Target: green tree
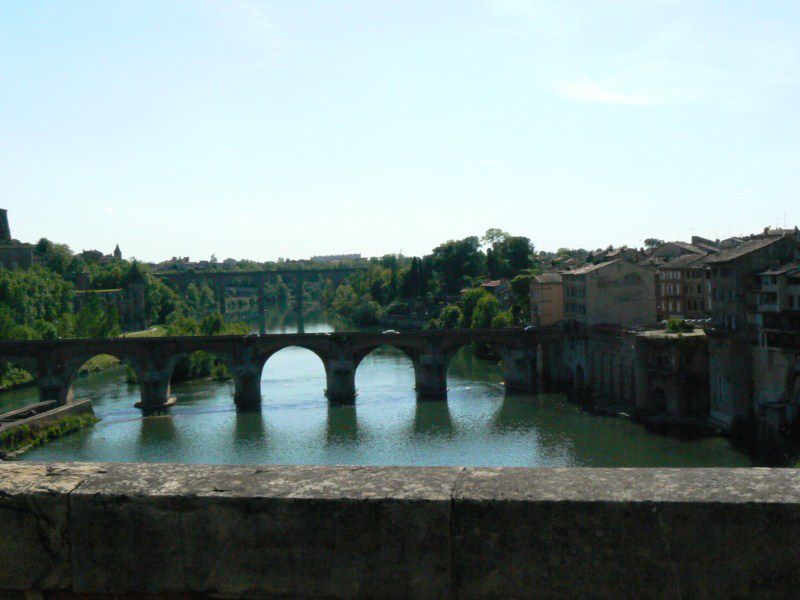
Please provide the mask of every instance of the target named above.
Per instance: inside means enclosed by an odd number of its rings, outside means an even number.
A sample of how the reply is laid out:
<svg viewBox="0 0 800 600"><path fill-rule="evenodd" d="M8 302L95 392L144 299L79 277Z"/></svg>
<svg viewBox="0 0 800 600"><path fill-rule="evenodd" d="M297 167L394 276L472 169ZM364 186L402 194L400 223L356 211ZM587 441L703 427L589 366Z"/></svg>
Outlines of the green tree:
<svg viewBox="0 0 800 600"><path fill-rule="evenodd" d="M528 321L531 309L530 304L530 299L531 275L519 275L511 280L510 284L512 295L512 312L515 322Z"/></svg>
<svg viewBox="0 0 800 600"><path fill-rule="evenodd" d="M472 328L487 328L492 326L493 321L499 310L499 302L492 294L485 294L477 303L472 318Z"/></svg>
<svg viewBox="0 0 800 600"><path fill-rule="evenodd" d="M205 316L199 324L199 330L202 335L211 336L220 334L225 329L225 324L222 315L219 313L214 313Z"/></svg>
<svg viewBox="0 0 800 600"><path fill-rule="evenodd" d="M494 316L492 320L491 326L499 328L508 327L513 327L515 324L515 320L513 315L511 311L503 311Z"/></svg>
<svg viewBox="0 0 800 600"><path fill-rule="evenodd" d="M489 228L486 232L482 238L481 237L481 242L485 245L490 246L494 246L500 243L504 240L509 237L510 234L498 228Z"/></svg>
<svg viewBox="0 0 800 600"><path fill-rule="evenodd" d="M439 316L436 322L437 328L444 329L456 329L462 321L462 312L458 305L449 304L445 307Z"/></svg>
<svg viewBox="0 0 800 600"><path fill-rule="evenodd" d="M505 277L512 277L531 267L534 248L529 238L518 236L507 236L492 246L493 254L493 259L496 264L495 270L497 275Z"/></svg>
<svg viewBox="0 0 800 600"><path fill-rule="evenodd" d="M460 326L463 328L468 328L472 327L473 315L475 309L478 303L481 299L489 294L489 292L483 288L473 288L468 290L462 295L460 304L461 308L461 317Z"/></svg>
<svg viewBox="0 0 800 600"><path fill-rule="evenodd" d="M432 263L434 268L441 275L445 294L453 295L458 293L465 281L465 277L476 276L484 272L485 262L485 256L480 249L480 243L477 237L472 236L461 240L451 240L435 248L432 255Z"/></svg>

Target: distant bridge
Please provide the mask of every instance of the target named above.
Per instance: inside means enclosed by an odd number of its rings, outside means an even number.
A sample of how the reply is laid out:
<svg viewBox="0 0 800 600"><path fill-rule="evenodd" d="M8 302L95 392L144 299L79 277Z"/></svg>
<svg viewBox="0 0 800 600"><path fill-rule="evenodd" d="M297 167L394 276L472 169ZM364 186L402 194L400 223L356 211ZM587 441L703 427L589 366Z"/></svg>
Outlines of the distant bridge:
<svg viewBox="0 0 800 600"><path fill-rule="evenodd" d="M272 334L268 335L46 340L34 341L0 341L0 360L8 361L29 371L37 380L41 401L55 400L62 405L72 401L74 380L81 366L92 357L103 354L112 355L131 367L137 376L142 397L137 406L148 412L157 412L171 405L170 381L176 363L196 351L205 351L215 356L229 367L235 387L234 400L240 410L259 410L261 403L261 376L264 365L271 356L282 349L295 346L310 350L320 358L325 368L328 398L333 401L350 401L356 396L355 374L360 362L377 347L390 346L399 349L411 359L415 375L415 388L420 396L441 396L447 391L447 369L451 358L460 348L474 342L485 343L498 353L502 360L505 386L511 389L529 391L536 387L537 363L541 363L541 344L561 337L558 330L523 330L519 328L497 328L493 329L388 332L357 332L310 334Z"/></svg>
<svg viewBox="0 0 800 600"><path fill-rule="evenodd" d="M335 267L316 269L285 269L250 271L190 271L158 272L154 273L155 277L174 283L181 291L185 295L189 285L197 281L204 281L209 282L215 292L221 313L225 314L225 286L237 281L246 281L251 285L256 288L258 297L258 310L262 315L266 308L266 302L264 294L264 287L267 281L274 280L279 276L291 288L299 309L302 308L304 282L322 278L330 278L335 285L339 284L352 274L356 272L365 271L367 267Z"/></svg>

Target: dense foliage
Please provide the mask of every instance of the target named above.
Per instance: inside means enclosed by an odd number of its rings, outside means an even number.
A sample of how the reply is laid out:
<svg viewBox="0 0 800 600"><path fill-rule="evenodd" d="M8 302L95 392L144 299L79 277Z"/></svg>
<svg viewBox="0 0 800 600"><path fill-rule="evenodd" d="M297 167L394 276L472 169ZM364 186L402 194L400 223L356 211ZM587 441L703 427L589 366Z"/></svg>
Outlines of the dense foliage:
<svg viewBox="0 0 800 600"><path fill-rule="evenodd" d="M537 258L529 238L511 235L499 229L489 229L482 238L470 236L460 240L450 240L439 245L429 255L411 258L399 255L390 255L370 260L368 270L349 277L349 283L329 294L323 293L321 297L322 307L331 309L333 313L361 325L375 325L383 321L394 322L406 317L412 325L426 322L428 327L454 328L477 326L473 321L473 313L480 298L489 292L478 286L482 281L493 279L510 279L511 292L507 311L502 310L499 301L496 309L489 306L492 301L486 301L481 309L480 326L491 326L497 316L504 315L496 322L516 324L524 323L529 313L529 276L537 268Z"/></svg>

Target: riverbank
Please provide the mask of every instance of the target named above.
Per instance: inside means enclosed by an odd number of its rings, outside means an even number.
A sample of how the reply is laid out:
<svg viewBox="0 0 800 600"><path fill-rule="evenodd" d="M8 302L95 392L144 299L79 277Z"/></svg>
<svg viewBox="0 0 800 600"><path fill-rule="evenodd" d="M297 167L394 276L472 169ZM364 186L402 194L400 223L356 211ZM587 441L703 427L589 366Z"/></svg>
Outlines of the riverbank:
<svg viewBox="0 0 800 600"><path fill-rule="evenodd" d="M7 460L12 459L37 446L62 437L100 421L94 414L91 400L85 400L62 406L57 406L54 401L44 402L28 407L0 414L0 459Z"/></svg>

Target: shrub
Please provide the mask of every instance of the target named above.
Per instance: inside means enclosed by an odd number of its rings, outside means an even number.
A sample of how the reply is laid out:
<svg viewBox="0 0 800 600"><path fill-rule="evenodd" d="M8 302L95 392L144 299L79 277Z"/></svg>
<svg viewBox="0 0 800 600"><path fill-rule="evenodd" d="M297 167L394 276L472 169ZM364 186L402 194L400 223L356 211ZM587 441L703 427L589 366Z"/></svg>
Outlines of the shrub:
<svg viewBox="0 0 800 600"><path fill-rule="evenodd" d="M675 317L668 319L666 327L666 333L681 333L692 332L694 329L692 325L687 324L685 320Z"/></svg>

